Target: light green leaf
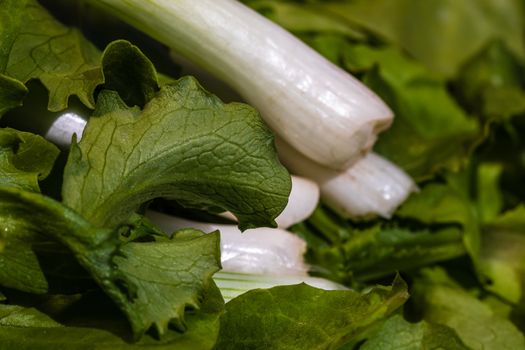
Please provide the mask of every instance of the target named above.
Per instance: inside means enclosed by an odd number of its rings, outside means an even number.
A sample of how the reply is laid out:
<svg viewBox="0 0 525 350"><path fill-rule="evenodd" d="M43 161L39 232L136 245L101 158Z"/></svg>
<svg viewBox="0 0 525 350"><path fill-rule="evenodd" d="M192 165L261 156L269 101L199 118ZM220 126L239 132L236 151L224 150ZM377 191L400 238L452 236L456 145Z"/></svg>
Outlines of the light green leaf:
<svg viewBox="0 0 525 350"><path fill-rule="evenodd" d="M499 183L503 170L503 165L496 163L481 163L477 169L477 209L481 222L489 222L498 216L503 207L503 197L501 192Z"/></svg>
<svg viewBox="0 0 525 350"><path fill-rule="evenodd" d="M254 9L288 30L297 33L309 33L340 34L353 39L363 39L364 35L359 31L339 16L329 11L323 11L322 6L317 6L309 4L296 4L292 2L287 2L272 0L249 0L244 2Z"/></svg>
<svg viewBox="0 0 525 350"><path fill-rule="evenodd" d="M344 344L359 341L365 332L379 321L385 318L402 305L408 297L405 283L397 277L392 287L376 287L364 293L352 291L326 291L303 285L285 286L249 291L226 304L226 311L221 321L221 330L217 349L289 349L337 349Z"/></svg>
<svg viewBox="0 0 525 350"><path fill-rule="evenodd" d="M60 151L53 145L40 136L7 128L0 128L0 185L8 185L31 191L40 192L39 188L38 181L46 178L49 174Z"/></svg>
<svg viewBox="0 0 525 350"><path fill-rule="evenodd" d="M22 328L39 327L52 328L61 327L61 325L46 315L33 308L26 308L16 305L0 305L0 328L7 327L18 327Z"/></svg>
<svg viewBox="0 0 525 350"><path fill-rule="evenodd" d="M345 51L345 65L351 72L360 73L365 72L364 80L393 110L396 117L392 127L381 135L374 149L401 167L418 180L428 178L443 168L457 170L465 163L471 148L479 138L479 127L477 121L468 117L448 92L445 82L419 63L401 54L401 52L393 48L374 49L364 45L348 45Z"/></svg>
<svg viewBox="0 0 525 350"><path fill-rule="evenodd" d="M414 219L426 224L448 224L458 223L468 228L476 225L472 206L468 199L461 192L456 190L452 185L445 183L430 183L422 188L419 192L413 194L399 209L395 214L400 217Z"/></svg>
<svg viewBox="0 0 525 350"><path fill-rule="evenodd" d="M286 170L278 161L273 143L273 136L260 119L256 111L246 105L233 103L225 105L216 97L203 90L193 78L187 77L165 86L147 103L142 111L138 108L129 108L113 93L107 91L100 94L95 117L91 118L78 145L73 145L64 175L63 196L64 202L98 227L114 227L122 223L145 202L157 197L164 197L174 199L186 206L201 208L218 207L232 211L238 218L243 229L258 226L273 225L273 220L282 210L286 204L290 188L290 177Z"/></svg>
<svg viewBox="0 0 525 350"><path fill-rule="evenodd" d="M482 241L480 257L480 262L485 274L490 278L490 283L486 285L487 289L501 296L507 300L514 303L525 303L525 206L521 205L497 217L488 223L483 228Z"/></svg>
<svg viewBox="0 0 525 350"><path fill-rule="evenodd" d="M368 339L364 345L358 349L363 350L414 350L429 349L464 350L468 350L453 330L446 326L429 323L424 320L416 323L409 323L400 315L395 315L383 323L375 335Z"/></svg>
<svg viewBox="0 0 525 350"><path fill-rule="evenodd" d="M352 24L361 26L387 41L400 46L410 54L433 70L450 77L458 72L462 64L478 52L491 41L497 38L502 40L519 58L525 58L524 35L524 6L522 1L518 0L501 1L497 0L425 0L357 0L353 1L330 1L324 7L348 20Z"/></svg>
<svg viewBox="0 0 525 350"><path fill-rule="evenodd" d="M93 108L94 104L93 92L97 85L101 84L103 80L99 65L100 54L96 48L82 36L79 30L66 27L56 20L35 0L1 0L0 5L0 19L2 24L0 28L0 73L25 83L31 79L39 79L49 91L49 100L48 107L52 112L66 109L69 96L75 95L87 106Z"/></svg>
<svg viewBox="0 0 525 350"><path fill-rule="evenodd" d="M512 350L525 348L525 337L510 321L495 314L490 307L460 287L447 277L442 270L424 270L422 278L416 280L412 294L417 306L423 313L423 318L428 322L441 324L452 328L466 345L474 350Z"/></svg>

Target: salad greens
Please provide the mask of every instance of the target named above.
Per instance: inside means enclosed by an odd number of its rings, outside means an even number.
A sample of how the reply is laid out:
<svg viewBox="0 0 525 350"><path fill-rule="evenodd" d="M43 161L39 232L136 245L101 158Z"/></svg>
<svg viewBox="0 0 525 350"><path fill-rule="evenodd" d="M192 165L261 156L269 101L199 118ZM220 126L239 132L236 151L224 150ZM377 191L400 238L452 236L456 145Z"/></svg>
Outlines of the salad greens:
<svg viewBox="0 0 525 350"><path fill-rule="evenodd" d="M248 348L305 349L336 349L348 343L354 344L363 339L363 335L379 320L390 314L406 301L408 296L404 281L397 276L391 287L377 287L364 294L351 291L323 291L304 285L299 285L293 288L282 286L266 290L262 289L250 291L234 299L227 305L219 340L218 347L226 349ZM246 312L253 317L247 323ZM302 336L306 331L309 336Z"/></svg>
<svg viewBox="0 0 525 350"><path fill-rule="evenodd" d="M142 215L159 198L170 201L184 213L232 211L242 229L271 225L285 206L290 189L290 175L278 160L273 135L254 108L242 103L226 104L199 84L198 77L181 77L163 70L165 50L142 52L152 42L112 17L86 4L53 0L0 0L0 293L0 349L174 349L525 349L525 50L525 2L518 0L421 1L415 0L247 0L243 2L284 27L339 66L358 77L385 100L396 116L392 127L381 135L373 150L398 164L418 181L419 190L387 220L370 217L359 221L344 220L321 203L309 219L291 228L309 244L306 257L312 273L352 287L343 291L325 291L301 284L249 291L225 303L212 275L220 269L219 231L207 234L191 228L165 233ZM62 151L39 135L28 132L45 117L38 110L64 113L78 103L88 112L86 130L72 139L70 149ZM103 37L96 23L109 23L120 30ZM51 191L50 183L58 184L62 193ZM56 19L68 13L67 25ZM29 105L40 99L45 106Z"/></svg>
<svg viewBox="0 0 525 350"><path fill-rule="evenodd" d="M103 82L101 72L99 68L100 53L95 46L85 39L78 29L67 27L58 22L48 13L44 11L34 2L4 0L2 4L0 36L2 40L2 48L0 52L0 72L4 80L11 79L11 84L16 84L12 79L16 80L20 86L32 79L38 79L49 91L48 109L52 111L64 110L68 104L68 98L73 95L77 96L87 106L93 108L95 103L93 96L94 89ZM13 92L9 95L13 104L15 97L24 97Z"/></svg>
<svg viewBox="0 0 525 350"><path fill-rule="evenodd" d="M525 4L521 1L371 1L297 1L245 0L249 5L296 34L332 61L356 75L382 97L396 114L393 126L379 137L374 151L396 162L419 182L420 191L412 196L388 221L373 219L358 222L344 220L322 204L308 221L295 226L294 230L308 241L307 259L312 265L312 273L359 287L400 270L411 280L411 298L403 313L412 327L445 326L458 336L459 341L448 345L443 337L435 347L484 349L523 348L525 260L522 232L525 168L524 155L525 41ZM420 267L440 263L457 287L458 302L450 307L454 290L447 290L441 299L430 286L429 277L421 277ZM392 334L403 320L389 321L361 347L389 348L380 341L403 344L398 348L425 348L425 338L417 345L407 342L407 335L397 341ZM295 9L308 14L303 21L294 17ZM477 331L482 327L503 327L499 330ZM495 332L509 335L488 339ZM438 314L443 309L449 310L450 314ZM436 311L430 311L434 302Z"/></svg>

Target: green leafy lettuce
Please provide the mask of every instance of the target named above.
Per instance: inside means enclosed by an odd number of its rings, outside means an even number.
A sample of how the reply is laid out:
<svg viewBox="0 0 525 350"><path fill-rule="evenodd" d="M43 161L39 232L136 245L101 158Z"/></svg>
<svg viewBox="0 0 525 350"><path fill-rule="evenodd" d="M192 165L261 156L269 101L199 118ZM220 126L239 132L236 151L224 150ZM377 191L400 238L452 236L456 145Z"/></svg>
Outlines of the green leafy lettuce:
<svg viewBox="0 0 525 350"><path fill-rule="evenodd" d="M443 325L430 323L424 320L416 323L407 322L401 315L394 315L383 323L375 335L367 339L367 340L360 349L363 350L409 350L432 349L464 350L468 349L459 338L453 329Z"/></svg>
<svg viewBox="0 0 525 350"><path fill-rule="evenodd" d="M0 192L0 215L3 229L8 228L17 238L27 243L31 240L21 235L37 237L51 237L65 244L99 284L128 317L134 332L139 336L154 325L159 334L163 334L170 322L175 326L184 329L183 313L187 306L198 308L204 291L211 282L211 275L220 268L218 241L218 234L199 236L185 234L180 240L176 237L157 241L136 243L132 242L123 243L112 230L96 228L70 209L55 201L42 195L4 187ZM159 271L156 277L151 271Z"/></svg>
<svg viewBox="0 0 525 350"><path fill-rule="evenodd" d="M324 291L304 285L275 287L270 289L250 291L234 299L226 305L226 310L222 320L218 349L256 348L254 349L336 349L348 343L356 344L374 324L389 315L405 302L408 297L405 283L397 277L391 287L377 287L363 293L351 291Z"/></svg>
<svg viewBox="0 0 525 350"><path fill-rule="evenodd" d="M506 45L522 59L525 58L525 50L523 46L524 34L522 29L524 25L523 4L520 0L512 0L503 2L495 0L439 1L397 0L358 0L356 1L335 1L319 2L325 9L344 18L354 25L360 26L386 41L399 46L432 70L448 77L452 77L459 71L462 64L482 48L488 41L498 38L504 41ZM318 6L315 1L313 6Z"/></svg>
<svg viewBox="0 0 525 350"><path fill-rule="evenodd" d="M17 1L13 0L3 0L0 17L2 24L0 32L0 73L23 83L27 82L31 79L39 79L49 91L49 101L48 108L53 111L64 109L67 105L69 96L75 95L84 103L90 107L94 106L93 92L96 86L103 82L99 67L100 52L88 41L83 37L79 30L67 27L57 21L34 0Z"/></svg>
<svg viewBox="0 0 525 350"><path fill-rule="evenodd" d="M441 269L424 270L421 276L417 279L413 288L413 295L415 302L421 310L423 318L427 321L447 326L455 330L461 340L472 349L520 349L525 347L525 337L511 321L494 312L489 305L485 304L470 293L462 288Z"/></svg>
<svg viewBox="0 0 525 350"><path fill-rule="evenodd" d="M204 350L211 349L215 343L218 333L219 316L223 313L223 306L218 289L209 289L198 313L189 313L186 318L187 331L183 333L170 329L161 340L147 334L137 343L133 343L127 334L125 321L106 299L100 295L67 296L63 295L48 298L35 303L24 306L10 305L0 305L0 335L2 342L0 349L8 349L12 348L45 350L59 347L81 349L174 349L189 349ZM40 310L45 308L46 314ZM58 318L61 322L54 320Z"/></svg>
<svg viewBox="0 0 525 350"><path fill-rule="evenodd" d="M247 0L243 1L289 30L338 65L357 76L388 103L396 115L392 128L380 137L375 150L401 166L418 181L419 189L388 221L373 218L360 222L344 220L321 205L310 219L292 228L308 242L307 258L314 273L353 286L355 290L325 291L302 285L250 291L226 304L211 278L220 267L219 234L186 230L167 235L141 215L151 201L160 197L175 201L180 207L211 211L230 210L239 218L242 229L271 224L287 202L291 179L276 158L272 135L252 108L242 104L225 104L200 86L196 79L163 77L138 47L122 39L97 49L78 29L61 24L35 0L0 0L0 115L3 123L33 92L33 80L41 82L49 93L42 98L50 111L64 111L73 97L93 111L81 140L74 139L65 165L55 161L59 151L39 136L8 128L0 130L0 349L88 349L235 349L240 348L271 349L524 349L525 271L523 258L525 151L525 89L524 4L518 0L417 1L413 0ZM47 176L62 186L62 197L49 193L42 181ZM40 113L27 113L25 105L19 125L38 125ZM392 286L375 287L398 271L408 280L408 287L398 276Z"/></svg>
<svg viewBox="0 0 525 350"><path fill-rule="evenodd" d="M525 206L521 206L504 213L490 221L484 226L483 231L480 257L487 274L490 279L490 284L486 287L491 291L514 303L525 304Z"/></svg>
<svg viewBox="0 0 525 350"><path fill-rule="evenodd" d="M73 145L64 175L63 197L65 203L83 215L95 225L112 227L123 222L145 202L158 197L173 198L186 205L200 208L210 206L230 210L236 214L242 228L269 225L284 207L290 187L290 181L286 171L278 162L272 142L273 137L252 108L241 104L224 105L218 98L207 93L191 78L184 78L173 84L165 85L145 106L143 110L127 107L115 93L105 92L100 95L97 109L88 124L78 146Z"/></svg>
<svg viewBox="0 0 525 350"><path fill-rule="evenodd" d="M59 152L57 148L40 136L3 127L0 131L0 184L12 186L31 191L40 192L38 181L46 178L51 171Z"/></svg>
<svg viewBox="0 0 525 350"><path fill-rule="evenodd" d="M390 129L383 134L374 149L393 161L417 179L427 178L444 166L457 171L465 162L471 149L464 146L477 140L479 129L477 121L469 117L448 92L444 81L420 64L404 56L397 50L390 48L375 49L364 45L355 45L347 48L344 52L344 64L351 72L358 73L364 72L363 81L382 97L395 112L396 120Z"/></svg>
<svg viewBox="0 0 525 350"><path fill-rule="evenodd" d="M58 148L39 136L3 127L0 131L0 188L14 188L34 192L40 192L38 181L45 178L50 172L58 153ZM48 283L40 267L38 258L32 249L33 245L40 244L46 240L41 237L36 237L11 215L2 215L3 220L0 241L0 285L34 293L45 293L48 287Z"/></svg>

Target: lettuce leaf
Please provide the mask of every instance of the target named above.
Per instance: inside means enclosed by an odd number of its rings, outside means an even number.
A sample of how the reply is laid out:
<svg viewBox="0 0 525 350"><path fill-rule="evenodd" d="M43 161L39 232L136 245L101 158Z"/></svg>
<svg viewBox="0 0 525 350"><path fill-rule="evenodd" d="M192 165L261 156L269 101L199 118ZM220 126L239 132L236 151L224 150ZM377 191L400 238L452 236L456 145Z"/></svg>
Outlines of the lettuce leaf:
<svg viewBox="0 0 525 350"><path fill-rule="evenodd" d="M428 269L423 271L420 277L416 280L412 290L413 298L424 319L429 322L445 325L453 329L464 343L472 349L520 349L525 348L525 337L511 321L496 314L490 307L462 288L441 269Z"/></svg>
<svg viewBox="0 0 525 350"><path fill-rule="evenodd" d="M210 288L198 313L189 313L187 317L188 330L184 334L171 329L161 340L147 333L138 343L132 343L127 330L126 322L116 310L102 298L96 295L68 296L61 296L51 297L40 302L25 306L9 305L0 305L0 336L2 340L1 349L9 349L15 347L22 350L46 350L59 348L72 349L147 349L164 350L175 349L209 350L213 348L219 331L219 318L223 310L220 293L217 289ZM47 309L46 314L41 309Z"/></svg>
<svg viewBox="0 0 525 350"><path fill-rule="evenodd" d="M142 243L131 242L123 243L113 230L96 228L76 213L62 204L40 194L2 186L0 190L0 230L8 230L17 236L26 235L33 237L51 237L67 246L79 261L126 315L130 321L134 334L138 338L153 326L161 336L166 332L169 324L184 330L184 313L187 307L199 309L204 291L213 283L210 276L220 268L219 237L217 233L202 236L197 232L182 234L182 237ZM24 239L24 243L30 243L29 239Z"/></svg>
<svg viewBox="0 0 525 350"><path fill-rule="evenodd" d="M125 40L116 40L107 45L102 55L101 62L101 67L104 78L104 88L118 92L119 96L128 106L132 106L136 105L142 107L153 98L159 89L159 78L156 70L153 64L142 52L138 47Z"/></svg>
<svg viewBox="0 0 525 350"><path fill-rule="evenodd" d="M483 228L482 242L480 257L481 263L490 281L486 288L515 304L520 304L525 308L525 206L522 205L506 212L487 223Z"/></svg>
<svg viewBox="0 0 525 350"><path fill-rule="evenodd" d="M366 292L360 293L353 291L325 291L302 284L293 286L282 286L264 290L256 290L250 291L230 301L226 306L226 311L221 320L221 328L217 349L236 349L240 348L261 349L336 349L348 343L355 343L362 339L364 333L385 317L391 314L403 304L408 297L406 283L398 276L390 287L378 286Z"/></svg>
<svg viewBox="0 0 525 350"><path fill-rule="evenodd" d="M500 41L495 41L490 43L464 65L454 85L459 97L463 104L487 121L494 122L503 122L508 121L513 117L525 114L525 90L522 73L525 69L525 62L521 61Z"/></svg>
<svg viewBox="0 0 525 350"><path fill-rule="evenodd" d="M40 192L38 181L44 179L50 172L59 152L57 148L39 136L7 128L0 128L0 188L5 186L35 192ZM48 282L41 269L39 259L33 250L33 246L45 242L46 238L36 236L16 219L13 215L0 215L2 222L0 232L0 285L2 286L39 294L47 292L48 288Z"/></svg>
<svg viewBox="0 0 525 350"><path fill-rule="evenodd" d="M64 202L98 227L115 227L121 224L145 202L158 197L175 199L186 206L201 208L218 207L235 212L243 229L274 224L273 220L284 208L291 185L288 172L278 161L273 143L273 136L251 107L241 104L224 104L216 97L203 90L193 78L187 77L165 86L146 105L143 110L127 107L115 92L107 91L100 94L95 116L90 119L79 144L72 144L69 160L64 172L63 197Z"/></svg>
<svg viewBox="0 0 525 350"><path fill-rule="evenodd" d="M49 174L59 153L58 148L40 136L7 128L0 128L0 185L6 185L13 186L30 191L39 192L40 190L38 182L46 178Z"/></svg>
<svg viewBox="0 0 525 350"><path fill-rule="evenodd" d="M2 213L0 217L2 221L0 235L0 286L8 288L12 288L30 293L38 294L42 294L48 291L49 284L40 264L39 258L33 249L35 245L46 241L46 239L33 234L33 232L24 228L24 225L12 217Z"/></svg>
<svg viewBox="0 0 525 350"><path fill-rule="evenodd" d="M344 65L353 73L364 73L363 81L382 97L393 110L396 117L392 127L381 135L374 149L404 169L417 180L428 179L443 168L458 170L464 165L471 152L471 148L480 137L478 122L465 113L447 90L446 82L417 62L402 55L400 51L393 48L383 48L377 49L362 45L349 45L344 52Z"/></svg>
<svg viewBox="0 0 525 350"><path fill-rule="evenodd" d="M434 324L424 321L425 320L415 323L411 323L407 321L400 315L394 315L383 323L375 335L369 338L359 349L362 350L409 350L432 349L463 350L469 350L458 337L454 330L444 325Z"/></svg>
<svg viewBox="0 0 525 350"><path fill-rule="evenodd" d="M323 11L323 7L316 4L295 3L292 1L266 0L243 0L251 7L264 15L281 26L297 34L313 33L334 34L342 35L349 38L361 40L366 36L359 30L346 21L339 15L327 11Z"/></svg>
<svg viewBox="0 0 525 350"><path fill-rule="evenodd" d="M93 108L95 103L93 93L96 87L103 82L99 67L100 53L77 29L69 28L57 21L35 0L3 0L0 12L0 20L3 24L0 31L0 73L24 83L32 79L39 79L49 91L49 97L48 110L57 111L67 108L69 96L75 95L87 106Z"/></svg>
<svg viewBox="0 0 525 350"><path fill-rule="evenodd" d="M13 108L21 106L22 102L28 91L24 84L17 80L6 76L0 73L0 118L5 113Z"/></svg>
<svg viewBox="0 0 525 350"><path fill-rule="evenodd" d="M72 235L76 232L84 231L86 236L90 236L94 232L85 221L57 202L38 193L27 191L11 186L0 186L0 229L5 240L5 248L0 254L0 262L2 266L0 274L0 285L32 293L47 293L48 284L39 260L33 248L38 244L53 239L53 235L60 231L65 235Z"/></svg>
<svg viewBox="0 0 525 350"><path fill-rule="evenodd" d="M323 7L346 19L352 24L361 26L383 40L403 48L413 57L420 61L432 70L450 78L455 76L460 71L461 65L473 56L494 39L501 39L521 59L525 58L525 54L523 26L525 22L523 1L517 0L502 1L494 0L467 0L463 1L447 0L420 1L416 0L356 0L352 1L320 1Z"/></svg>

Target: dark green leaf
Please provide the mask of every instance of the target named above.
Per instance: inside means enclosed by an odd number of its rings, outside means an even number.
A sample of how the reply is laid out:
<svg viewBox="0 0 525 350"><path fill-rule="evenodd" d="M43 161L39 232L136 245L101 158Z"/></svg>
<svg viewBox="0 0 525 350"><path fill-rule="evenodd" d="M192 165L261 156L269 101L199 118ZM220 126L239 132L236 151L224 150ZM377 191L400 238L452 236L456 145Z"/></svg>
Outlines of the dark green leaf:
<svg viewBox="0 0 525 350"><path fill-rule="evenodd" d="M186 308L199 309L203 292L212 283L211 278L213 274L220 269L219 236L217 232L199 237L174 239L159 242L143 243L128 243L121 247L119 254L114 257L113 261L122 277L117 279L109 294L118 296L118 303L130 319L134 333L141 335L153 325L161 336L167 331L169 323L182 331L186 330L184 314ZM126 295L118 291L119 283L124 283L129 294Z"/></svg>
<svg viewBox="0 0 525 350"><path fill-rule="evenodd" d="M458 94L469 109L481 115L487 120L505 121L514 116L525 113L525 83L522 73L525 67L501 42L497 41L489 45L463 67L456 83Z"/></svg>
<svg viewBox="0 0 525 350"><path fill-rule="evenodd" d="M342 220L336 220L332 213L323 208L318 208L311 216L306 224L294 227L293 231L305 238L308 243L308 252L306 257L311 265L315 266L313 271L331 279L346 283L351 283L356 281L364 281L385 276L400 270L411 270L437 262L454 258L465 254L465 248L463 242L463 233L460 227L453 224L449 225L425 226L415 220L405 221L395 218L389 222L380 222L363 225Z"/></svg>
<svg viewBox="0 0 525 350"><path fill-rule="evenodd" d="M66 245L102 288L126 315L130 321L135 335L139 337L153 325L160 334L164 334L169 324L184 330L184 312L187 307L198 309L205 291L212 282L210 276L220 268L219 238L218 233L203 235L194 231L186 232L180 237L145 243L122 243L114 231L95 228L76 213L60 203L36 193L27 192L5 187L0 189L0 231L10 231L17 235L25 234L31 237L50 236ZM17 277L24 271L19 271Z"/></svg>
<svg viewBox="0 0 525 350"><path fill-rule="evenodd" d="M34 234L12 211L0 210L0 285L34 293L43 293L47 291L48 283L41 269L39 260L33 249L33 245L43 242L45 238ZM57 148L39 136L14 130L15 129L0 128L0 185L31 191L39 192L38 180L44 178L48 175L59 152Z"/></svg>
<svg viewBox="0 0 525 350"><path fill-rule="evenodd" d="M139 48L124 40L118 40L109 44L103 53L102 60L102 66L104 77L104 89L117 91L124 102L130 106L136 105L143 107L149 100L153 98L158 89L158 80L155 68L149 59L141 52Z"/></svg>
<svg viewBox="0 0 525 350"><path fill-rule="evenodd" d="M22 105L22 101L28 91L24 84L17 80L4 75L0 73L0 117L9 110Z"/></svg>
<svg viewBox="0 0 525 350"><path fill-rule="evenodd" d="M100 54L96 48L82 36L79 30L66 27L53 18L36 0L2 0L0 4L0 17L2 25L0 29L0 73L25 83L31 79L39 79L49 91L49 99L48 108L53 111L64 110L67 106L69 97L75 95L88 107L94 107L93 93L96 86L103 82L99 64Z"/></svg>
<svg viewBox="0 0 525 350"><path fill-rule="evenodd" d="M41 242L42 238L34 235L30 230L26 230L22 227L18 228L19 222L10 218L4 212L0 214L1 223L0 228L3 232L0 235L0 245L2 246L0 250L0 286L12 288L27 292L39 294L47 292L48 288L48 282L42 270L37 256L33 250L33 245Z"/></svg>
<svg viewBox="0 0 525 350"><path fill-rule="evenodd" d="M342 345L360 340L365 332L377 322L385 318L402 305L408 297L405 283L397 277L392 287L377 287L365 293L360 293L353 291L326 291L304 285L273 287L275 288L249 291L226 304L226 311L221 321L221 330L217 349L336 349Z"/></svg>
<svg viewBox="0 0 525 350"><path fill-rule="evenodd" d="M346 45L347 39L340 35L328 34L318 34L320 35L302 36L303 41L305 41L308 45L312 47L326 58L334 63L339 65L343 59L343 55Z"/></svg>
<svg viewBox="0 0 525 350"><path fill-rule="evenodd" d="M53 145L40 136L7 128L0 128L0 185L8 185L31 191L39 192L39 188L38 181L46 178L49 174L60 151Z"/></svg>
<svg viewBox="0 0 525 350"><path fill-rule="evenodd" d="M187 350L209 350L213 348L219 331L219 318L223 309L222 299L217 289L210 288L199 312L187 314L188 329L184 334L171 330L160 341L149 335L144 336L138 343L132 343L126 331L127 327L125 320L118 315L113 308L96 305L98 300L82 300L68 307L64 312L69 315L63 324L55 322L45 314L33 308L25 308L13 305L0 305L0 350L7 350L15 349L26 350L74 349L119 350L123 349L166 350L176 349Z"/></svg>
<svg viewBox="0 0 525 350"><path fill-rule="evenodd" d="M475 205L472 203L468 193L470 184L466 178L466 173L448 173L448 183L431 183L426 186L418 193L412 195L406 203L400 208L396 214L403 218L414 219L427 225L438 224L446 224L459 227L463 233L463 237L466 250L474 260L476 262L479 256L480 242L480 227Z"/></svg>
<svg viewBox="0 0 525 350"><path fill-rule="evenodd" d="M18 327L22 328L37 327L41 327L50 328L59 327L61 325L46 315L33 308L25 308L21 306L13 305L0 305L0 328L7 327Z"/></svg>
<svg viewBox="0 0 525 350"><path fill-rule="evenodd" d="M0 191L0 230L3 234L5 246L0 255L0 285L34 293L43 293L47 291L48 284L43 272L38 258L33 249L33 245L46 241L51 237L63 235L68 236L71 241L73 252L80 242L76 242L76 238L95 240L100 237L90 225L72 211L51 199L36 193L21 190L14 187L1 186Z"/></svg>
<svg viewBox="0 0 525 350"><path fill-rule="evenodd" d="M284 208L290 188L290 179L286 170L278 161L273 143L273 136L251 107L234 103L225 105L219 99L203 90L193 78L188 77L169 85L165 85L155 97L147 103L143 110L126 107L116 94L109 92L101 93L96 111L97 117L91 118L78 145L73 145L64 176L63 197L66 204L80 213L96 226L114 227L122 223L142 204L156 197L165 197L175 199L184 205L198 208L217 207L229 210L236 214L243 229L273 224L273 220Z"/></svg>
<svg viewBox="0 0 525 350"><path fill-rule="evenodd" d="M2 0L0 3L1 7L0 16L0 72L5 72L8 63L12 48L17 38L16 32L17 34L19 32L24 20L24 11L28 0L17 1L13 0Z"/></svg>

